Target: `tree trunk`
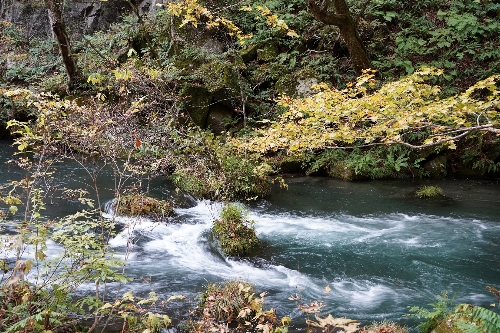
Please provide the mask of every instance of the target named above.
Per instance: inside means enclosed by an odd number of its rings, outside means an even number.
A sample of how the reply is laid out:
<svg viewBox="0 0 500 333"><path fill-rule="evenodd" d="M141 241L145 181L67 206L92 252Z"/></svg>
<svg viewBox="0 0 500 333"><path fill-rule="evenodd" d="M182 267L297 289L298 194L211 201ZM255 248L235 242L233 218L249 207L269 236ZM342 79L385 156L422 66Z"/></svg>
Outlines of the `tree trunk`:
<svg viewBox="0 0 500 333"><path fill-rule="evenodd" d="M348 49L352 63L353 68L357 76L361 75L363 70L371 67L368 55L359 35L357 28L345 0L333 0L333 6L336 12L330 12L329 9L331 0L306 0L309 8L312 13L317 20L328 25L334 25L338 27L340 31L340 34Z"/></svg>
<svg viewBox="0 0 500 333"><path fill-rule="evenodd" d="M44 0L46 6L48 10L48 14L53 33L57 40L60 52L67 76L68 82L68 88L71 92L81 81L81 76L74 58L71 52L70 41L67 33L62 14L62 5L61 0Z"/></svg>

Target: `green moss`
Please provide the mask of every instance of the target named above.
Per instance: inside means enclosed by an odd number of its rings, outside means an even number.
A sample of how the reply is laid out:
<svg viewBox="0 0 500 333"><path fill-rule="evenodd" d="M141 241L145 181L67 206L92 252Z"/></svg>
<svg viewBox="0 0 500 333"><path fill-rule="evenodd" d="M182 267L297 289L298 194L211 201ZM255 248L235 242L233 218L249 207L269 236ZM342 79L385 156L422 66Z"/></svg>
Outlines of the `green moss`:
<svg viewBox="0 0 500 333"><path fill-rule="evenodd" d="M173 215L173 209L170 203L143 195L139 194L131 194L122 196L113 204L117 214L121 215L134 216L162 217L169 216Z"/></svg>
<svg viewBox="0 0 500 333"><path fill-rule="evenodd" d="M441 188L436 186L423 186L415 192L415 195L419 198L423 199L428 198L434 198L443 196L443 193Z"/></svg>
<svg viewBox="0 0 500 333"><path fill-rule="evenodd" d="M243 61L247 63L252 61L256 59L257 57L257 50L258 46L255 44L254 44L246 47L239 51L240 56L242 57Z"/></svg>
<svg viewBox="0 0 500 333"><path fill-rule="evenodd" d="M237 92L239 92L238 76L234 69L232 62L217 59L205 64L199 67L198 73L208 91L212 93L224 89L228 89Z"/></svg>
<svg viewBox="0 0 500 333"><path fill-rule="evenodd" d="M259 61L267 62L274 61L275 61L279 53L278 47L276 43L267 43L261 48L257 50L257 57Z"/></svg>
<svg viewBox="0 0 500 333"><path fill-rule="evenodd" d="M236 204L227 204L222 210L219 219L215 221L212 230L215 237L219 242L221 248L224 254L232 256L240 256L249 254L256 248L259 243L259 240L255 234L254 221L248 220L247 213L244 208Z"/></svg>
<svg viewBox="0 0 500 333"><path fill-rule="evenodd" d="M447 157L443 155L442 155L431 159L425 162L423 166L424 170L428 173L431 178L441 178L447 175L447 163L448 165Z"/></svg>
<svg viewBox="0 0 500 333"><path fill-rule="evenodd" d="M284 75L279 78L275 85L276 90L280 94L285 94L292 97L302 97L311 94L311 85L318 83L317 76L318 76L315 71L307 68L301 70L295 71L289 74Z"/></svg>

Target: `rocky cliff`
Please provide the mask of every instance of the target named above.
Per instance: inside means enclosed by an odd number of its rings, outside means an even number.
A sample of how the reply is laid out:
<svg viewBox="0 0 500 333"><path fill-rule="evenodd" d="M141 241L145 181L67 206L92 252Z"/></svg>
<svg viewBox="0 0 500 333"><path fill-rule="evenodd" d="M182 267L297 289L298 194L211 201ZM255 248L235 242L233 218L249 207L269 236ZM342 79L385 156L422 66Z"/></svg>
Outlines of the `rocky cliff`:
<svg viewBox="0 0 500 333"><path fill-rule="evenodd" d="M163 2L160 0L131 0L130 2L125 0L102 1L96 0L69 0L64 2L64 18L71 35L86 33L90 33L99 30L105 29L111 24L116 21L124 14L131 10L131 4L137 7L141 13L154 11L156 7L155 4ZM0 0L0 20L24 27L26 32L27 36L31 36L50 35L51 33L46 10L43 1L39 0Z"/></svg>

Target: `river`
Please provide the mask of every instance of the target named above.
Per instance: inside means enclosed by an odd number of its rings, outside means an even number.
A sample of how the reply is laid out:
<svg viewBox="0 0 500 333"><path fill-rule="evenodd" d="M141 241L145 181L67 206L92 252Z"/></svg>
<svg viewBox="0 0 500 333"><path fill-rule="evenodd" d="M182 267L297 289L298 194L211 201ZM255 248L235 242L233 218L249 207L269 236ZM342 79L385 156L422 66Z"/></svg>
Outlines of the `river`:
<svg viewBox="0 0 500 333"><path fill-rule="evenodd" d="M128 233L137 238L127 262L127 273L135 279L123 288L139 294L155 291L162 300L177 294L185 295L187 300L172 303L172 316L185 314L186 309L194 307L197 301L196 296L208 283L226 280L241 279L254 284L258 292L267 291L266 305L277 309L278 316L290 316L297 326L303 325L304 317L295 305L317 300L326 304L322 312L369 322L384 320L402 321L410 306L424 306L444 291L457 295L455 301L487 306L496 300L485 288L488 284L500 289L500 187L498 181L409 179L380 181L346 182L326 178L294 177L287 179L289 190L274 189L270 198L250 205L250 218L255 221L256 233L265 245L255 257L243 260L226 258L211 244L208 232L221 207L219 203L200 201L176 210L177 216L166 223L124 218L118 219L125 227L110 243L119 255L124 255ZM423 200L415 198L412 193L422 185L437 185L443 189L445 197L437 200ZM17 176L15 172L9 172L4 163L12 151L7 142L0 142L0 185ZM165 180L157 180L151 184L151 194L162 199L176 194L174 187ZM59 217L79 208L55 200L44 213L49 218ZM71 164L59 166L60 172L70 176L74 183L85 183L85 174ZM104 199L111 200L111 180L105 176L101 179ZM82 287L81 292L91 291L92 285ZM289 300L290 295L298 295L300 300Z"/></svg>

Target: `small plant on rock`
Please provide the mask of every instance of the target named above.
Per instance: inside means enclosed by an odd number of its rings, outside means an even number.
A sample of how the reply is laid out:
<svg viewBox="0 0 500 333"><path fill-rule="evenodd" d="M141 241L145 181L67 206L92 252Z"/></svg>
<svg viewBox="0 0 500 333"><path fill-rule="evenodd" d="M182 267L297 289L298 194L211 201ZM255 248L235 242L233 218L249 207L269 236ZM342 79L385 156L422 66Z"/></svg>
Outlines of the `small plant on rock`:
<svg viewBox="0 0 500 333"><path fill-rule="evenodd" d="M408 333L409 331L408 327L404 326L402 326L394 322L390 321L384 321L380 322L376 322L362 328L360 332L361 333Z"/></svg>
<svg viewBox="0 0 500 333"><path fill-rule="evenodd" d="M117 214L131 216L140 216L157 217L159 218L173 215L173 209L170 203L140 194L127 194L129 195L124 195L117 199L114 205Z"/></svg>
<svg viewBox="0 0 500 333"><path fill-rule="evenodd" d="M415 192L415 195L419 198L423 199L428 198L434 198L443 196L443 192L441 188L437 186L423 186Z"/></svg>
<svg viewBox="0 0 500 333"><path fill-rule="evenodd" d="M237 204L228 204L223 208L219 218L214 223L212 230L215 237L219 242L222 250L226 255L233 256L240 256L249 254L260 243L255 233L254 222L248 219L246 210Z"/></svg>

